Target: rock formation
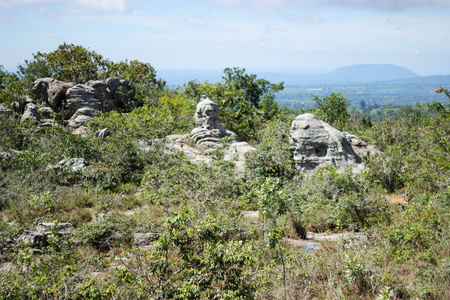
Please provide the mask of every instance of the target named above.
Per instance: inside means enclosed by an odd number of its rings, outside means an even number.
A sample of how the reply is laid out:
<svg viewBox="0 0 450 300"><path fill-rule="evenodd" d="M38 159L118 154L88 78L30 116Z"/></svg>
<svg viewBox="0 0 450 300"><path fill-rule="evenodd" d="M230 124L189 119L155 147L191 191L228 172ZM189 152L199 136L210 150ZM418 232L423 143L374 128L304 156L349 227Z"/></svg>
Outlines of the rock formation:
<svg viewBox="0 0 450 300"><path fill-rule="evenodd" d="M195 116L195 120L198 127L194 128L190 133L190 137L195 143L197 145L207 148L216 148L221 145L220 139L224 137L229 136L233 137L237 142L238 140L237 135L231 131L227 130L220 124L219 117L219 109L218 105L205 96L202 96L201 100L197 105Z"/></svg>
<svg viewBox="0 0 450 300"><path fill-rule="evenodd" d="M34 123L38 123L40 120L38 112L38 109L36 105L32 103L28 103L25 108L25 110L21 118L20 123L22 123L28 120L30 120L34 122Z"/></svg>
<svg viewBox="0 0 450 300"><path fill-rule="evenodd" d="M52 222L48 222L46 223L39 223L36 227L36 231L25 230L20 236L16 238L15 243L25 243L34 248L41 248L48 245L48 236L55 234L60 237L66 235L71 235L74 231L74 227L69 223L62 223L56 224Z"/></svg>
<svg viewBox="0 0 450 300"><path fill-rule="evenodd" d="M106 112L119 109L126 111L130 111L138 105L138 102L134 100L135 92L135 88L129 81L116 78L109 78L105 80L100 80L90 81L85 84L81 84L67 83L49 78L42 78L35 81L32 90L40 103L48 106L53 111L58 113L64 110L64 118L69 120L69 126L75 129L84 125L86 121L99 115L94 111Z"/></svg>
<svg viewBox="0 0 450 300"><path fill-rule="evenodd" d="M67 90L75 85L74 83L68 83L52 79L53 78L42 78L36 80L31 90L33 94L37 96L40 103L50 106L54 111L59 112L62 108L62 103L66 100L66 96Z"/></svg>
<svg viewBox="0 0 450 300"><path fill-rule="evenodd" d="M226 129L220 124L219 115L219 106L204 95L198 104L194 118L198 127L194 128L190 134L180 135L175 135L167 136L163 142L166 147L169 151L179 152L183 152L192 163L199 164L203 163L208 164L214 160L210 154L215 151L223 151L224 160L234 162L237 169L243 169L245 165L245 152L257 150L245 142L238 142L238 138L236 134ZM231 145L224 147L220 139L227 136L232 138ZM144 150L150 149L143 143L141 143Z"/></svg>
<svg viewBox="0 0 450 300"><path fill-rule="evenodd" d="M358 138L345 132L341 132L330 125L320 120L312 114L306 113L296 117L291 126L290 139L291 148L293 152L293 157L296 168L299 172L304 172L311 171L320 166L327 165L334 165L340 168L344 168L349 165L356 171L363 170L363 163L362 159L358 154L363 155L369 152L378 152L376 149L368 145Z"/></svg>

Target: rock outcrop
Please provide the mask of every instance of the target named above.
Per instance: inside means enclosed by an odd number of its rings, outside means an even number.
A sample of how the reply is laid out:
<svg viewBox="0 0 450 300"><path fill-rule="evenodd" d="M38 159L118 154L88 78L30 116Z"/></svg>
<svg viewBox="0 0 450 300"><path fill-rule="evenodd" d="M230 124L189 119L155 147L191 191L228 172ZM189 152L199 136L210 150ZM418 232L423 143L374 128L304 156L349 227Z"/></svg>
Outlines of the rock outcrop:
<svg viewBox="0 0 450 300"><path fill-rule="evenodd" d="M38 112L38 107L34 104L32 103L28 103L25 108L25 110L21 118L20 123L30 120L35 123L38 123L40 120Z"/></svg>
<svg viewBox="0 0 450 300"><path fill-rule="evenodd" d="M198 127L193 129L190 134L190 138L194 141L196 145L206 148L216 148L221 145L220 139L224 137L231 136L237 141L238 141L237 135L231 131L227 130L220 124L219 117L219 108L217 104L205 96L202 96L201 100L197 105L195 117L195 120Z"/></svg>
<svg viewBox="0 0 450 300"><path fill-rule="evenodd" d="M84 125L87 120L99 116L95 111L106 112L119 109L125 111L129 111L138 106L138 102L134 100L135 94L135 88L129 81L116 78L109 78L105 80L100 80L90 81L85 84L67 83L49 78L42 78L35 81L32 90L40 103L48 106L55 112L64 112L64 118L69 121L69 126L74 129L79 128Z"/></svg>
<svg viewBox="0 0 450 300"><path fill-rule="evenodd" d="M218 105L205 96L202 96L201 100L198 104L194 118L198 127L194 128L190 134L180 135L175 135L167 136L162 142L168 151L173 152L183 152L192 163L199 164L209 164L215 159L212 154L216 151L221 151L225 161L232 161L235 165L237 169L243 169L245 166L245 152L257 150L245 142L239 142L237 135L231 131L227 130L220 124L219 115L219 109ZM141 147L144 151L148 151L151 146L145 141L141 141ZM225 137L231 137L231 144L225 145L220 140Z"/></svg>
<svg viewBox="0 0 450 300"><path fill-rule="evenodd" d="M72 234L75 228L69 223L62 223L56 224L52 222L48 222L46 223L40 223L36 226L36 230L34 231L25 230L15 241L17 243L25 243L33 248L40 248L48 245L47 237L52 234L56 234L60 237L64 235Z"/></svg>
<svg viewBox="0 0 450 300"><path fill-rule="evenodd" d="M50 166L50 168L56 171L67 171L74 172L74 173L82 171L83 169L89 165L87 161L83 158L70 158L72 159L67 159L60 161L57 165L53 166Z"/></svg>
<svg viewBox="0 0 450 300"><path fill-rule="evenodd" d="M368 152L377 152L376 149L368 145L358 138L345 132L341 132L330 125L320 120L312 114L306 113L296 117L291 126L290 138L291 149L293 152L293 158L297 171L302 172L306 172L311 171L320 166L329 165L334 165L341 169L350 166L357 172L364 168L363 161L360 155L364 155Z"/></svg>
<svg viewBox="0 0 450 300"><path fill-rule="evenodd" d="M32 93L36 95L40 103L50 106L54 111L59 112L62 108L63 103L66 99L67 90L75 85L74 83L68 83L52 79L53 78L40 78L35 81L34 85L31 89Z"/></svg>

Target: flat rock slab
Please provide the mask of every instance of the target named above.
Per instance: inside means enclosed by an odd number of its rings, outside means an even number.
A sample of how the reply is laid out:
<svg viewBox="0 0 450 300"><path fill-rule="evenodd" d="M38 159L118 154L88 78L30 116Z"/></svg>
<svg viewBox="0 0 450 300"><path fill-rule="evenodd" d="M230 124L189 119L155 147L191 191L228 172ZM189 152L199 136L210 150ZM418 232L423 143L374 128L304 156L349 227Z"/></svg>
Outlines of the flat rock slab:
<svg viewBox="0 0 450 300"><path fill-rule="evenodd" d="M244 218L259 218L259 211L243 211L242 214Z"/></svg>
<svg viewBox="0 0 450 300"><path fill-rule="evenodd" d="M303 240L301 239L297 239L287 238L283 239L285 242L294 247L304 247L306 252L310 253L317 249L321 248L321 242L336 242L344 240L348 240L352 243L362 242L366 239L366 235L363 233L346 232L340 233L314 233L308 232L307 238Z"/></svg>

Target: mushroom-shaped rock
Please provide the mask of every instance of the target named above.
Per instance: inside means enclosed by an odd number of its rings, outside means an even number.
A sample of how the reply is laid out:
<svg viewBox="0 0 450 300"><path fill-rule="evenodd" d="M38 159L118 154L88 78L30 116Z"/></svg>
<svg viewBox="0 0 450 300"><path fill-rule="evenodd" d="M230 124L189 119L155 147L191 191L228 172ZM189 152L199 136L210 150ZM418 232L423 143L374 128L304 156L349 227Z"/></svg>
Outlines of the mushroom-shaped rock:
<svg viewBox="0 0 450 300"><path fill-rule="evenodd" d="M340 131L328 124L320 120L312 114L306 113L296 117L291 126L290 139L291 148L293 151L294 161L296 168L299 172L311 171L320 166L327 165L334 165L339 168L343 168L349 165L356 171L362 170L363 166L361 157L356 153L347 137L348 134Z"/></svg>
<svg viewBox="0 0 450 300"><path fill-rule="evenodd" d="M190 134L191 139L195 142L196 145L205 147L206 148L215 148L221 145L220 140L221 138L229 136L233 137L237 142L238 140L237 135L231 131L227 130L220 124L219 117L219 108L217 104L205 96L202 96L201 101L197 105L195 117L195 120L198 127L193 129Z"/></svg>

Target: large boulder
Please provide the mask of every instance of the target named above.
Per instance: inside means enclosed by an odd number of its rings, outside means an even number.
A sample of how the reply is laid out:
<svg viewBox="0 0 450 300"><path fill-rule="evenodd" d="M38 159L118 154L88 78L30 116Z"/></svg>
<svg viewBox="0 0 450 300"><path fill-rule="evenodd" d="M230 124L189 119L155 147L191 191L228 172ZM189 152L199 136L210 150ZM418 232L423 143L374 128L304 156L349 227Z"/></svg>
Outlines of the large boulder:
<svg viewBox="0 0 450 300"><path fill-rule="evenodd" d="M31 90L37 97L42 104L50 106L54 110L58 112L61 110L63 102L66 98L67 90L75 85L74 83L68 83L52 79L53 78L40 78L35 81L33 86Z"/></svg>
<svg viewBox="0 0 450 300"><path fill-rule="evenodd" d="M106 112L118 109L117 108L113 100L110 95L110 91L105 80L92 80L88 82L85 84L95 89L96 94L98 99L101 103L102 111Z"/></svg>
<svg viewBox="0 0 450 300"><path fill-rule="evenodd" d="M88 106L84 107L82 107L76 111L74 115L70 118L69 122L69 126L73 129L75 129L80 128L80 127L85 125L86 121L98 117L98 115L96 111L92 108Z"/></svg>
<svg viewBox="0 0 450 300"><path fill-rule="evenodd" d="M339 131L330 125L320 120L312 114L306 113L296 117L291 126L290 138L289 138L294 161L297 171L302 172L311 171L320 166L329 165L334 165L341 169L351 165L354 171L359 171L363 169L363 162L360 156L356 153L355 149L361 150L361 154L377 151L372 147L370 147L358 138L347 133Z"/></svg>
<svg viewBox="0 0 450 300"><path fill-rule="evenodd" d="M238 141L237 135L231 131L227 130L220 124L219 117L219 108L217 104L205 96L202 96L201 100L197 105L195 117L195 120L198 127L193 129L190 134L190 138L194 141L196 145L201 146L207 148L216 148L221 145L220 139L224 137L230 136L236 141Z"/></svg>

